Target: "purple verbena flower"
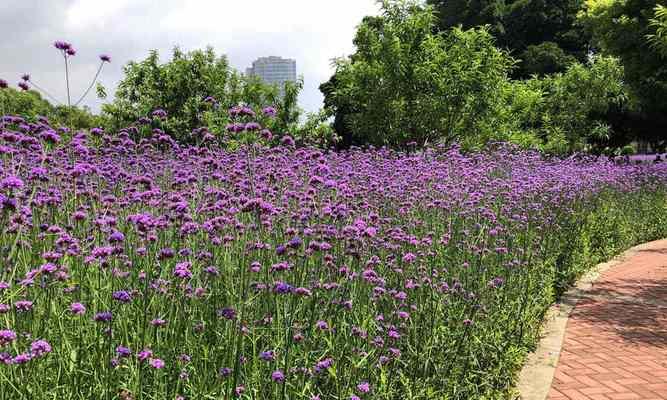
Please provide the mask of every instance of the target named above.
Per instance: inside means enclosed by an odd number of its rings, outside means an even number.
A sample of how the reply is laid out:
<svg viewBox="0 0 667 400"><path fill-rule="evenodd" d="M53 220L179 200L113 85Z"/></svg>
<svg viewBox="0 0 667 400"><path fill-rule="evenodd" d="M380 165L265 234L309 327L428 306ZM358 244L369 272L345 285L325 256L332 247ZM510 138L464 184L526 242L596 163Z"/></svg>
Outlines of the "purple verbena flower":
<svg viewBox="0 0 667 400"><path fill-rule="evenodd" d="M40 357L51 352L53 350L52 349L50 345L47 341L43 340L37 340L32 342L30 348L32 357Z"/></svg>
<svg viewBox="0 0 667 400"><path fill-rule="evenodd" d="M124 241L125 239L125 237L123 233L119 231L115 230L114 230L109 237L109 242L114 243L120 243Z"/></svg>
<svg viewBox="0 0 667 400"><path fill-rule="evenodd" d="M140 360L138 361L143 361L151 357L152 357L153 353L152 350L146 348L141 351L137 353L137 358Z"/></svg>
<svg viewBox="0 0 667 400"><path fill-rule="evenodd" d="M5 346L10 343L16 340L17 336L15 332L11 330L0 330L0 347Z"/></svg>
<svg viewBox="0 0 667 400"><path fill-rule="evenodd" d="M291 136L287 135L286 135L282 137L280 141L283 146L289 147L293 147L295 144L294 140Z"/></svg>
<svg viewBox="0 0 667 400"><path fill-rule="evenodd" d="M14 357L12 361L13 364L24 364L30 361L32 359L31 358L30 354L26 353L21 353Z"/></svg>
<svg viewBox="0 0 667 400"><path fill-rule="evenodd" d="M55 40L54 45L55 48L60 50L65 51L71 48L71 44L68 43L63 41L56 41Z"/></svg>
<svg viewBox="0 0 667 400"><path fill-rule="evenodd" d="M370 392L371 388L369 383L365 381L357 385L357 390L361 393L366 393Z"/></svg>
<svg viewBox="0 0 667 400"><path fill-rule="evenodd" d="M20 301L16 301L14 305L16 310L19 312L27 312L33 309L33 303L32 301L24 300L18 300Z"/></svg>
<svg viewBox="0 0 667 400"><path fill-rule="evenodd" d="M152 117L160 119L164 119L167 117L167 113L165 110L161 109L156 109L151 113Z"/></svg>
<svg viewBox="0 0 667 400"><path fill-rule="evenodd" d="M218 316L222 317L228 320L233 320L236 316L236 312L234 309L230 308L224 308L217 311Z"/></svg>
<svg viewBox="0 0 667 400"><path fill-rule="evenodd" d="M319 373L330 368L333 364L334 360L331 358L327 358L325 359L320 361L315 364L314 368L315 372Z"/></svg>
<svg viewBox="0 0 667 400"><path fill-rule="evenodd" d="M116 349L116 355L117 353L118 357L123 358L129 357L132 353L131 349L128 348L123 346L118 346Z"/></svg>
<svg viewBox="0 0 667 400"><path fill-rule="evenodd" d="M81 303L75 302L70 305L70 311L72 314L79 315L83 315L86 311L86 307Z"/></svg>
<svg viewBox="0 0 667 400"><path fill-rule="evenodd" d="M274 284L273 292L279 294L285 294L291 292L292 288L292 286L287 283L280 281L279 281Z"/></svg>
<svg viewBox="0 0 667 400"><path fill-rule="evenodd" d="M271 117L275 117L277 114L277 109L271 106L267 106L262 109L262 113L266 116Z"/></svg>
<svg viewBox="0 0 667 400"><path fill-rule="evenodd" d="M190 271L191 263L187 262L183 262L181 263L177 263L174 268L173 273L174 276L180 278L184 279L191 278L192 276L192 272Z"/></svg>
<svg viewBox="0 0 667 400"><path fill-rule="evenodd" d="M24 183L23 180L16 176L9 176L7 177L6 177L0 181L0 189L8 189L13 190L20 189L24 187Z"/></svg>
<svg viewBox="0 0 667 400"><path fill-rule="evenodd" d="M124 290L120 290L113 293L112 296L113 299L121 303L128 303L132 301L132 297L130 293L128 291Z"/></svg>
<svg viewBox="0 0 667 400"><path fill-rule="evenodd" d="M264 351L260 353L259 358L265 361L274 361L275 359L275 352L273 351Z"/></svg>
<svg viewBox="0 0 667 400"><path fill-rule="evenodd" d="M275 382L280 383L284 381L285 379L285 374L280 370L275 370L271 375L271 379Z"/></svg>
<svg viewBox="0 0 667 400"><path fill-rule="evenodd" d="M104 312L100 312L95 314L93 320L97 322L107 322L111 321L113 316L111 311L105 311Z"/></svg>

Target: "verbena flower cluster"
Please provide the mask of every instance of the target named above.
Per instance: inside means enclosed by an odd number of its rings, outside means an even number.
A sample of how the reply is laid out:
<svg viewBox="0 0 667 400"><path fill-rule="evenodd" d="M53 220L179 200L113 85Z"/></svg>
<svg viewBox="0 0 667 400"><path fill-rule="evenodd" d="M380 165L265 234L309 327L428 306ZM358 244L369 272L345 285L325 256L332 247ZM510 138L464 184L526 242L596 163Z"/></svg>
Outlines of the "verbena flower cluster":
<svg viewBox="0 0 667 400"><path fill-rule="evenodd" d="M210 147L181 147L159 132L137 143L124 131L114 136L99 129L75 132L51 126L45 118L33 122L5 115L0 126L0 385L4 398L323 399L475 398L506 386L507 381L485 379L503 367L509 356L524 351L551 297L556 266L549 257L574 216L583 216L605 192L636 202L664 192L667 170L663 165L623 166L587 158L549 159L501 145L488 152L466 155L457 148L432 148L404 153L381 149L326 152L312 148L296 148L289 139L273 149L251 144L233 153ZM230 134L262 135L261 126L238 122L229 126ZM229 111L236 118L253 116L255 111L241 107ZM276 115L269 106L256 114ZM157 109L151 116L164 119L165 112Z"/></svg>

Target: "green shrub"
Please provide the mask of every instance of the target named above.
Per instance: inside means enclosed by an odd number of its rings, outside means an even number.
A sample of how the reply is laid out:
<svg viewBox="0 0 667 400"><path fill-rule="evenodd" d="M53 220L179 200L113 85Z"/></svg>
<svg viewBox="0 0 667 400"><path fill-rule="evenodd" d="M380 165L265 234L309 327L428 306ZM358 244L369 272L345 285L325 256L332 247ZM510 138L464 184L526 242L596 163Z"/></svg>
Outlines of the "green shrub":
<svg viewBox="0 0 667 400"><path fill-rule="evenodd" d="M231 121L228 112L231 107L244 104L256 109L271 105L277 109L277 117L270 128L280 133L287 132L298 124L301 112L297 103L298 95L303 85L302 81L286 83L282 97L278 87L265 84L258 77L241 75L232 68L224 56L217 56L211 47L204 50L197 50L185 53L178 48L173 49L172 59L162 64L157 51L151 51L147 59L137 62L131 62L124 67L125 76L119 85L113 103L104 105L102 111L109 129L115 131L150 115L153 110L161 109L168 114L159 127L180 142L196 142L191 134L192 130L204 127L216 135L223 135L227 124Z"/></svg>
<svg viewBox="0 0 667 400"><path fill-rule="evenodd" d="M564 154L579 151L588 151L595 150L594 143L604 143L612 134L611 129L601 118L611 107L622 103L627 98L623 82L623 70L617 59L610 57L593 57L587 65L574 63L563 73L554 74L543 77L534 77L525 81L515 81L505 87L505 96L507 103L507 110L504 116L504 126L496 138L503 140L508 140L526 147L534 147L551 154ZM504 128L509 134L501 135Z"/></svg>
<svg viewBox="0 0 667 400"><path fill-rule="evenodd" d="M665 145L664 131L667 127L667 50L666 42L667 12L664 8L667 4L664 0L646 0L638 1L616 0L585 0L585 6L579 15L579 20L592 35L592 45L600 54L611 55L619 58L624 68L624 79L629 89L631 109L637 114L631 127L639 137L655 146Z"/></svg>
<svg viewBox="0 0 667 400"><path fill-rule="evenodd" d="M53 126L63 126L75 129L82 129L96 127L103 123L102 117L92 114L88 108L70 107L63 105L54 106L40 95L37 91L32 90L24 91L19 91L12 88L0 89L0 116L5 115L19 115L30 120L34 120L40 116L48 118Z"/></svg>
<svg viewBox="0 0 667 400"><path fill-rule="evenodd" d="M609 259L623 250L640 243L661 238L667 236L667 193L661 190L653 192L647 190L629 194L608 191L603 193L590 203L583 205L569 216L563 215L561 219L563 228L559 236L556 248L550 251L557 255L556 272L554 287L557 293L563 293L572 283L592 266Z"/></svg>
<svg viewBox="0 0 667 400"><path fill-rule="evenodd" d="M435 16L431 7L423 7L413 1L384 1L382 15L378 17L367 17L358 28L354 41L358 51L350 57L337 60L335 79L322 88L328 93L328 109L332 114L346 109L342 124L350 143L381 145L403 145L409 142L427 143L440 142L447 144L457 141L473 144L479 142L476 137L487 135L493 127L501 89L514 62L508 54L495 47L493 38L487 28L464 30L457 28L435 35Z"/></svg>
<svg viewBox="0 0 667 400"><path fill-rule="evenodd" d="M619 154L620 155L633 155L637 153L637 150L635 146L631 145L627 145L620 149Z"/></svg>
<svg viewBox="0 0 667 400"><path fill-rule="evenodd" d="M528 77L534 74L542 76L548 74L563 72L571 65L577 61L577 58L572 55L568 54L554 42L544 42L539 44L527 46L526 50L521 53L520 75Z"/></svg>

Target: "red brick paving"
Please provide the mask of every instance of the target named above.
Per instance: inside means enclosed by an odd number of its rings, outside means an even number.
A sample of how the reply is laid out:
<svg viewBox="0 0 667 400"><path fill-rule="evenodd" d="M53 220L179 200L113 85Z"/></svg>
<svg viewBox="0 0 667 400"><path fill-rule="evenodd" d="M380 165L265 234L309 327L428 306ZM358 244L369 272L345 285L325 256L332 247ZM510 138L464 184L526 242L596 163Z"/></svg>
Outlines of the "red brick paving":
<svg viewBox="0 0 667 400"><path fill-rule="evenodd" d="M550 400L616 400L631 399L654 400L667 399L667 239L651 243L631 257L602 275L591 290L577 303L568 320L563 346L548 398Z"/></svg>

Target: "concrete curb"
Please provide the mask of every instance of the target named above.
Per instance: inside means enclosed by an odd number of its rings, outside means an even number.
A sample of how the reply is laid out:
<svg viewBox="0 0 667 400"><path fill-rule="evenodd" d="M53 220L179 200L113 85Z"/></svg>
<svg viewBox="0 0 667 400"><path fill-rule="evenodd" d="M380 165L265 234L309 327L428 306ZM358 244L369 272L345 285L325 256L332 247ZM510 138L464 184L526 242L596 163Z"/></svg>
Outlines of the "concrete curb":
<svg viewBox="0 0 667 400"><path fill-rule="evenodd" d="M541 339L535 352L529 355L520 373L517 388L519 395L516 399L527 400L545 400L548 395L559 358L565 334L568 318L578 301L586 295L593 287L596 280L605 272L629 259L641 251L649 247L652 242L648 242L634 247L624 252L610 261L599 264L588 272L569 290L562 297L560 302L551 307L548 311L543 322Z"/></svg>

